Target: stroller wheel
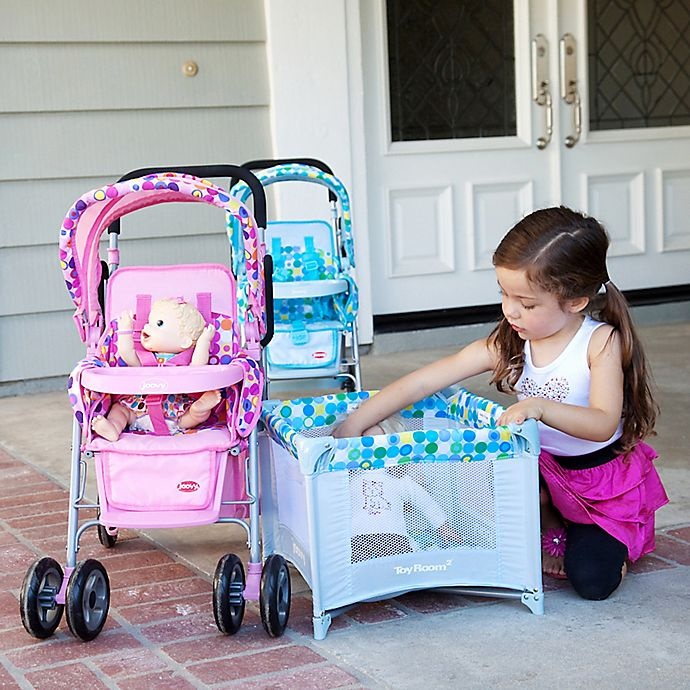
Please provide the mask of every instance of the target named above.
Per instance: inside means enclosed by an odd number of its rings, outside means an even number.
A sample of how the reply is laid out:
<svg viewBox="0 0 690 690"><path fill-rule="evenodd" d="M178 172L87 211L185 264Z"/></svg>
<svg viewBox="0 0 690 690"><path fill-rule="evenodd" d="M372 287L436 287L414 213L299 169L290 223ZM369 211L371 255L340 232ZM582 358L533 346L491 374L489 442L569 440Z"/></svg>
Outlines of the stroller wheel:
<svg viewBox="0 0 690 690"><path fill-rule="evenodd" d="M106 548L111 548L115 546L118 538L117 528L106 527L105 525L99 524L97 527L99 542ZM100 519L100 508L97 511L97 518Z"/></svg>
<svg viewBox="0 0 690 690"><path fill-rule="evenodd" d="M117 541L118 533L103 525L99 524L97 528L98 532L98 537L101 544L106 548L113 548Z"/></svg>
<svg viewBox="0 0 690 690"><path fill-rule="evenodd" d="M67 624L72 634L83 641L89 641L95 638L100 632L106 621L110 600L110 586L107 573L101 563L94 559L88 559L77 565L69 580L65 600Z"/></svg>
<svg viewBox="0 0 690 690"><path fill-rule="evenodd" d="M354 374L354 370L348 367L347 373L348 375L343 378L341 382L341 390L342 390L348 393L355 392L356 388Z"/></svg>
<svg viewBox="0 0 690 690"><path fill-rule="evenodd" d="M262 624L267 633L272 637L278 637L282 635L287 625L290 610L291 596L291 585L289 571L285 559L277 554L271 554L266 560L263 567L260 589L260 608Z"/></svg>
<svg viewBox="0 0 690 690"><path fill-rule="evenodd" d="M213 585L213 607L216 624L220 632L227 635L233 635L240 629L245 611L245 600L243 594L245 587L245 572L241 561L235 554L226 554L218 562L214 576Z"/></svg>
<svg viewBox="0 0 690 690"><path fill-rule="evenodd" d="M64 606L56 603L56 597L61 587L63 579L63 571L60 565L52 558L46 557L38 560L30 567L26 574L22 584L20 596L20 610L22 623L27 632L37 638L42 639L49 637L54 633L58 626L62 616Z"/></svg>

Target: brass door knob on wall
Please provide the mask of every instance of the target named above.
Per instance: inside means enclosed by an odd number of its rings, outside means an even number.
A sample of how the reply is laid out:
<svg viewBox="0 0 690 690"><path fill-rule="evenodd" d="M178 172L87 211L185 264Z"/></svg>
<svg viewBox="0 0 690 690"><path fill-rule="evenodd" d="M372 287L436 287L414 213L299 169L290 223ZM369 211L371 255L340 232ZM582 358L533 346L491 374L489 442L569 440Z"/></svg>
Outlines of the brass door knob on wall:
<svg viewBox="0 0 690 690"><path fill-rule="evenodd" d="M192 77L196 76L199 70L198 64L193 61L186 61L182 67L182 71L185 76Z"/></svg>

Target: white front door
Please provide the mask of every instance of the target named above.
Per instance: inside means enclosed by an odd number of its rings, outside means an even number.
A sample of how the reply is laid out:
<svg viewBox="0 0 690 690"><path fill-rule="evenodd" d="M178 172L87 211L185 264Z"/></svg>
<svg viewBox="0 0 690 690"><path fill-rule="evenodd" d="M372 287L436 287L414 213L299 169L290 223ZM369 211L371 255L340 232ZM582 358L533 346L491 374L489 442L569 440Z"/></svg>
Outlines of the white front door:
<svg viewBox="0 0 690 690"><path fill-rule="evenodd" d="M690 283L690 111L687 28L690 14L683 0L656 3L651 0L515 0L512 6L500 0L448 0L429 4L407 0L364 0L361 5L364 64L364 83L373 314L380 315L492 304L499 301L490 259L495 245L516 220L535 208L563 203L596 216L605 224L613 238L609 273L622 290Z"/></svg>
<svg viewBox="0 0 690 690"><path fill-rule="evenodd" d="M564 203L584 210L604 223L612 238L609 265L610 278L624 289L646 288L690 283L690 4L685 0L658 2L654 0L577 0L560 0L559 41L565 34L564 48L573 47L571 58L575 83L580 98L582 133L571 149L562 144L574 132L576 103L568 104L558 95L561 134L558 144L561 165L561 198Z"/></svg>

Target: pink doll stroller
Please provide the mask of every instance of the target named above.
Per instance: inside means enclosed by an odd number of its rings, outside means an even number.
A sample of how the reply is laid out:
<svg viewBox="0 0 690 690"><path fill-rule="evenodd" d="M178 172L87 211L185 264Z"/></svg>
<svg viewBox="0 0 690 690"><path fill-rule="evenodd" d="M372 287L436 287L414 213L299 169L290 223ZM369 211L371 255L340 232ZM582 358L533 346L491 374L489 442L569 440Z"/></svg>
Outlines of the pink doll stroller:
<svg viewBox="0 0 690 690"><path fill-rule="evenodd" d="M68 387L74 413L66 567L49 557L39 559L28 569L21 589L20 606L23 625L35 638L48 638L57 629L64 609L70 632L82 641L96 638L106 621L110 600L110 582L104 566L94 558L77 562L78 541L86 529L97 526L100 542L108 548L116 545L118 528L188 527L219 522L240 524L246 532L250 554L246 578L241 558L229 552L218 561L213 584L213 613L220 632L233 635L241 627L246 599L260 600L263 625L273 637L282 634L288 617L282 583L288 578L286 562L273 557L262 569L259 543L258 470L256 426L261 411L263 376L259 366L262 339L270 336L265 302L263 229L265 225L265 202L262 186L250 172L235 166L195 166L166 172L134 171L118 182L83 194L69 211L60 231L60 259L68 289L77 308L74 319L87 351L70 376ZM242 258L247 277L242 300L238 300L236 275L225 264L203 264L119 267L119 218L138 209L169 202L203 203L225 212L227 224L241 229ZM213 334L208 349L208 364L160 366L123 366L126 332L140 353L152 304L163 298L194 305ZM147 432L124 430L116 440L109 441L92 432L92 419L106 414L119 396L137 396L144 400L152 428ZM193 400L203 391L220 391L220 401L201 425L189 429L169 428L162 410L185 396ZM253 187L255 218L243 204L204 177L240 177ZM95 468L98 503L85 500L86 470L91 462ZM99 239L109 229L108 267L99 257ZM133 312L132 331L118 329L117 315ZM96 509L96 519L80 520L81 509Z"/></svg>

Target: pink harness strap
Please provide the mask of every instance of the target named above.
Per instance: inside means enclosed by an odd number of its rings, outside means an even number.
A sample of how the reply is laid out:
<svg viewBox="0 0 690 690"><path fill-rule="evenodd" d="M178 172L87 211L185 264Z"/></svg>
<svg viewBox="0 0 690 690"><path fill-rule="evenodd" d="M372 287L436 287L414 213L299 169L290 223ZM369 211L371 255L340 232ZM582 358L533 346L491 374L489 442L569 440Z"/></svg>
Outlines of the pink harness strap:
<svg viewBox="0 0 690 690"><path fill-rule="evenodd" d="M197 302L197 308L206 323L208 324L212 322L211 299L211 292L201 292L196 294Z"/></svg>
<svg viewBox="0 0 690 690"><path fill-rule="evenodd" d="M163 411L163 396L159 395L146 395L146 407L155 434L160 435L167 435L171 433L167 425Z"/></svg>
<svg viewBox="0 0 690 690"><path fill-rule="evenodd" d="M147 352L141 344L141 333L143 326L147 323L151 307L151 295L138 294L136 297L136 306L133 327L133 335L134 349L143 365L142 357L142 353Z"/></svg>
<svg viewBox="0 0 690 690"><path fill-rule="evenodd" d="M194 350L194 345L160 362L155 353L149 351L143 348L139 356L142 366L157 366L161 367L170 366L188 366L191 362Z"/></svg>

